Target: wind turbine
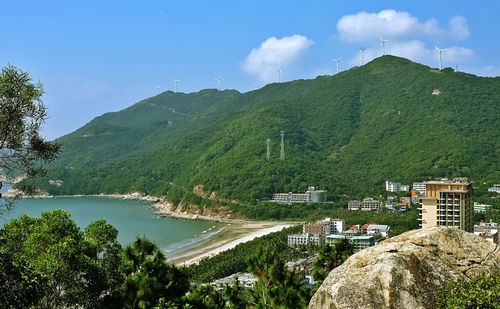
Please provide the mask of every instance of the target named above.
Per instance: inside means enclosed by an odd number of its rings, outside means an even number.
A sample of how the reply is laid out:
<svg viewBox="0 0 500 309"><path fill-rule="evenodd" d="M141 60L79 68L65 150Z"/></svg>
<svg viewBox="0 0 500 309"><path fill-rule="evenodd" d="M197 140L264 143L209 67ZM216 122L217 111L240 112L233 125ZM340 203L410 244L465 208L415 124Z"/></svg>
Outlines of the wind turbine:
<svg viewBox="0 0 500 309"><path fill-rule="evenodd" d="M277 73L278 79L278 83L282 82L281 81L281 75L282 71L280 67L278 66L276 71Z"/></svg>
<svg viewBox="0 0 500 309"><path fill-rule="evenodd" d="M361 62L361 66L365 65L364 64L364 55L366 48L360 47Z"/></svg>
<svg viewBox="0 0 500 309"><path fill-rule="evenodd" d="M435 48L437 51L439 55L439 69L441 72L442 68L442 53L448 49L441 49L436 46L435 47Z"/></svg>
<svg viewBox="0 0 500 309"><path fill-rule="evenodd" d="M339 64L342 59L342 57L336 59L335 58L331 60L335 62L336 62L336 68L337 70L336 72L338 75L339 71Z"/></svg>
<svg viewBox="0 0 500 309"><path fill-rule="evenodd" d="M180 81L180 80L173 79L172 82L173 80L174 86L174 93L177 93L177 86Z"/></svg>
<svg viewBox="0 0 500 309"><path fill-rule="evenodd" d="M217 90L218 89L219 92L221 88L221 77L220 75L214 79L216 80L214 81L217 81L218 86Z"/></svg>
<svg viewBox="0 0 500 309"><path fill-rule="evenodd" d="M382 56L385 55L385 42L388 42L389 40L384 39L380 36L379 38L381 42L381 50Z"/></svg>

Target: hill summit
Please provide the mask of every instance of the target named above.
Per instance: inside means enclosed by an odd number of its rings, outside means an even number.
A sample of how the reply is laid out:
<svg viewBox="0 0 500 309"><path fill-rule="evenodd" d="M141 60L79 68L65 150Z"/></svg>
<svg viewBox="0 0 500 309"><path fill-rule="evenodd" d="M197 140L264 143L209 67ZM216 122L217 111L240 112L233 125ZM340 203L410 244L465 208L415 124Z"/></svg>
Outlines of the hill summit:
<svg viewBox="0 0 500 309"><path fill-rule="evenodd" d="M45 189L54 194L126 193L141 192L163 197L173 191L192 193L193 188L201 185L207 196L247 203L268 198L275 192L302 192L311 185L328 190L331 197L343 195L359 196L380 193L385 179L409 183L437 177L465 176L475 180L500 180L498 172L500 79L480 77L447 69L441 71L395 56L383 56L361 67L355 67L333 76L321 76L314 79L270 84L258 90L247 92L206 90L189 94L167 92L140 102L122 111L98 117L82 128L58 140L63 144L62 156L49 173L50 179L63 181L59 186L46 185ZM280 133L285 131L284 142L285 160L280 160ZM266 141L270 138L270 161L266 160Z"/></svg>

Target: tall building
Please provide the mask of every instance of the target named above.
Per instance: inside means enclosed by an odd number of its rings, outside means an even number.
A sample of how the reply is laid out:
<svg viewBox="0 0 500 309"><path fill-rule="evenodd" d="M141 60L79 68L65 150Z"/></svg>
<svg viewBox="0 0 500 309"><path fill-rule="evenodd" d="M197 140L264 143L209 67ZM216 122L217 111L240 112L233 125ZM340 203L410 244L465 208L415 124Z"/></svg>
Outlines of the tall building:
<svg viewBox="0 0 500 309"><path fill-rule="evenodd" d="M392 182L387 180L386 179L385 184L386 191L391 192L395 192L408 191L410 190L410 186L409 185L405 185L398 182Z"/></svg>
<svg viewBox="0 0 500 309"><path fill-rule="evenodd" d="M401 184L397 182L393 182L386 180L385 183L386 191L391 192L397 192L399 191L399 187Z"/></svg>
<svg viewBox="0 0 500 309"><path fill-rule="evenodd" d="M473 232L473 222L472 185L464 178L457 178L453 180L443 179L439 181L429 181L423 182L425 185L425 194L422 198L420 210L420 227L425 228L439 226L452 226L469 232Z"/></svg>
<svg viewBox="0 0 500 309"><path fill-rule="evenodd" d="M303 224L303 233L317 234L319 235L326 236L332 234L340 234L345 228L345 220L339 219L325 218L325 219L317 221L313 223Z"/></svg>

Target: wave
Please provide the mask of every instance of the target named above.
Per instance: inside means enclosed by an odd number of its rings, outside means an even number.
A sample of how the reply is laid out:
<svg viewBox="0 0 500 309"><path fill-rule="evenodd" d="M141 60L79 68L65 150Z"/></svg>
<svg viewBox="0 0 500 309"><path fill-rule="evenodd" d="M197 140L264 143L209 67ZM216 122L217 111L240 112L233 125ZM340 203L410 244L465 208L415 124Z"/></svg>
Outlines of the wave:
<svg viewBox="0 0 500 309"><path fill-rule="evenodd" d="M174 257L179 256L187 252L191 249L205 242L225 229L225 226L224 226L217 230L215 225L210 228L204 231L199 234L195 234L192 238L175 243L164 248L162 250L170 261Z"/></svg>

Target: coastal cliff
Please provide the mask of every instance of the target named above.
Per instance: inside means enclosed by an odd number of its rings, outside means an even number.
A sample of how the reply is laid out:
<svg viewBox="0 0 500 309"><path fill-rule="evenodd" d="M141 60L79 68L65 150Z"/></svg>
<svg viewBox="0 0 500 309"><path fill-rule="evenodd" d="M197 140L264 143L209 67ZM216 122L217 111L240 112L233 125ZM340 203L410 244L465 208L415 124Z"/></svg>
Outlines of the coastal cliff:
<svg viewBox="0 0 500 309"><path fill-rule="evenodd" d="M451 280L461 279L467 280L483 272L490 272L500 269L500 247L473 234L465 232L455 228L443 227L414 230L386 240L377 246L363 250L352 256L343 264L332 271L310 301L308 308L333 308L337 309L346 308L435 308L435 294L440 287Z"/></svg>

